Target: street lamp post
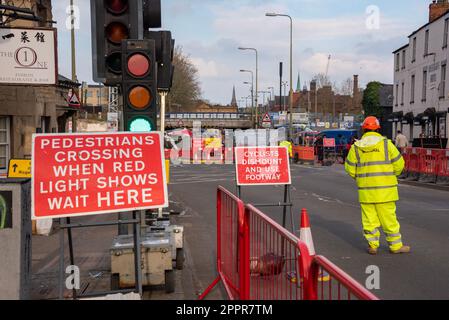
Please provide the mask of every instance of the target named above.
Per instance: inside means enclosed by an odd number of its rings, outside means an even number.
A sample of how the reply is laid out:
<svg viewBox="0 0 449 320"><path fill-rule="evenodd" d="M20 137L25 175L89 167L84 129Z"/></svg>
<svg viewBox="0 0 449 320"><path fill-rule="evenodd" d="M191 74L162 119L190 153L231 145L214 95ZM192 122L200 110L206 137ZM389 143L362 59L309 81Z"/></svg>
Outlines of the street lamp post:
<svg viewBox="0 0 449 320"><path fill-rule="evenodd" d="M252 114L254 110L254 75L253 71L249 70L245 70L243 69L239 71L243 73L251 73L251 87L252 105ZM256 124L257 122L257 111L255 117L256 117L255 122ZM257 102L257 96L256 98L256 104ZM256 127L257 129L257 124Z"/></svg>
<svg viewBox="0 0 449 320"><path fill-rule="evenodd" d="M273 101L273 97L275 97L274 92L274 87L268 87L267 89L271 90L270 91L270 98L269 109L271 106L271 101Z"/></svg>
<svg viewBox="0 0 449 320"><path fill-rule="evenodd" d="M256 56L256 86L255 91L258 92L258 51L256 48L242 47L237 48L240 50L250 50L255 52ZM257 130L258 128L259 115L258 104L258 97L256 93L255 97L255 101L256 109L255 108L256 119L255 126Z"/></svg>
<svg viewBox="0 0 449 320"><path fill-rule="evenodd" d="M285 14L271 13L266 13L267 18L268 17L286 17L290 19L290 100L290 129L289 134L290 132L290 138L294 137L293 136L293 66L292 68L293 60L293 21L290 15Z"/></svg>

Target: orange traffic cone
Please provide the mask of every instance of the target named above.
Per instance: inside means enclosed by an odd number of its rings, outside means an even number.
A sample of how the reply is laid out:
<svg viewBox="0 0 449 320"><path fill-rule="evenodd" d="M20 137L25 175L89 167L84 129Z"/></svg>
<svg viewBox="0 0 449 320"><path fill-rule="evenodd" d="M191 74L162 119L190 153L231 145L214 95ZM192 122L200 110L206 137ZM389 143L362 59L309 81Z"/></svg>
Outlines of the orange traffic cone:
<svg viewBox="0 0 449 320"><path fill-rule="evenodd" d="M313 256L314 254L315 256L315 250L312 236L309 218L307 211L307 209L302 209L301 216L300 236L300 240L304 242L307 246L309 250L309 254Z"/></svg>

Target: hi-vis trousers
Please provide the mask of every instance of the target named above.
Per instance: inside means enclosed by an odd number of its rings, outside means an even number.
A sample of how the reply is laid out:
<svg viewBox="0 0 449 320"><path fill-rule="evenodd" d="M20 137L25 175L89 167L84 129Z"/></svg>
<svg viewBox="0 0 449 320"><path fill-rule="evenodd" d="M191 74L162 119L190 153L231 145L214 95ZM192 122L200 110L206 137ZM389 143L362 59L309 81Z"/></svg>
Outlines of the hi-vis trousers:
<svg viewBox="0 0 449 320"><path fill-rule="evenodd" d="M370 247L377 248L380 246L380 232L379 228L381 227L386 235L386 238L391 250L398 250L403 247L402 238L400 231L400 225L396 216L396 202L389 202L387 203L377 203L375 204L361 203L362 215L362 221L365 237L368 242Z"/></svg>

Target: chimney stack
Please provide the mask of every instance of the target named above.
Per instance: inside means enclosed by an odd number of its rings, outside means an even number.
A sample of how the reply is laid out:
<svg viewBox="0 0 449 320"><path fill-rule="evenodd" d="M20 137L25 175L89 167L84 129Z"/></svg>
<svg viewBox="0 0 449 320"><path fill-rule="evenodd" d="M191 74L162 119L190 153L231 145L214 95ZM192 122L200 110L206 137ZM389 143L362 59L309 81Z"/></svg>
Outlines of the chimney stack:
<svg viewBox="0 0 449 320"><path fill-rule="evenodd" d="M353 82L353 110L357 110L358 109L359 93L359 77L358 75L354 75Z"/></svg>
<svg viewBox="0 0 449 320"><path fill-rule="evenodd" d="M447 0L433 0L429 7L429 22L433 22L444 14L449 10L449 1Z"/></svg>

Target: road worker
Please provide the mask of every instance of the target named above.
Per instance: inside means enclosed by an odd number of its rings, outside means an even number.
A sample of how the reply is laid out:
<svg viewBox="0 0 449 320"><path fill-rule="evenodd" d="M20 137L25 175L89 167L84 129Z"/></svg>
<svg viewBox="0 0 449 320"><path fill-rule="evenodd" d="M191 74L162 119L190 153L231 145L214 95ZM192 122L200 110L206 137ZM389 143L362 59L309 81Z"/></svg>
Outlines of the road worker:
<svg viewBox="0 0 449 320"><path fill-rule="evenodd" d="M389 245L391 254L410 253L410 247L403 245L399 222L396 216L396 203L399 199L397 178L402 172L404 168L404 160L398 150L391 141L379 134L380 126L379 120L375 117L367 117L362 125L363 131L363 138L352 145L345 163L346 172L357 181L358 190L362 214L362 221L365 237L369 244L368 253L373 255L377 254L380 243L380 227L382 227Z"/></svg>
<svg viewBox="0 0 449 320"><path fill-rule="evenodd" d="M290 159L291 158L293 157L293 147L292 142L285 140L280 142L279 146L283 147L287 147Z"/></svg>

